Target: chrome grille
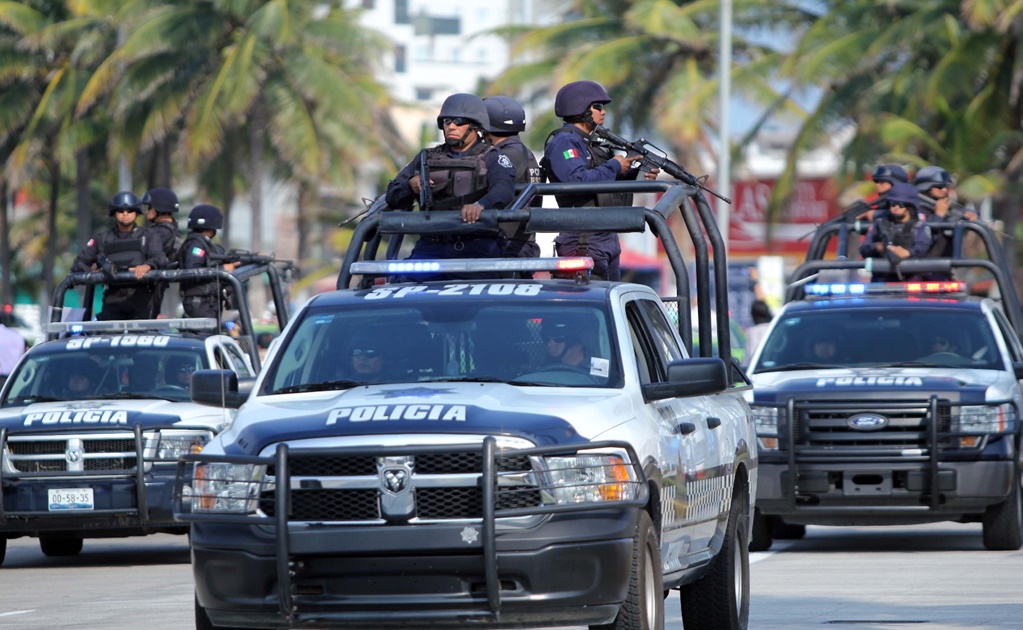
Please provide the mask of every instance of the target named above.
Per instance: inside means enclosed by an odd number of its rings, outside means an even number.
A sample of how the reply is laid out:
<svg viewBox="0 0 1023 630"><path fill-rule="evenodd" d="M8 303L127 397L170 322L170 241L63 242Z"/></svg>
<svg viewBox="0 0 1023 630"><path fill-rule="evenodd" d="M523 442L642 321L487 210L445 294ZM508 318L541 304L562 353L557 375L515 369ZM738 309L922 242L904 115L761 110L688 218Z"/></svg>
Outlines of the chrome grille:
<svg viewBox="0 0 1023 630"><path fill-rule="evenodd" d="M291 480L291 512L289 521L308 521L382 522L387 518L380 501L384 491L381 485L377 457L359 456L302 455L293 451L289 455L288 464ZM415 508L407 517L423 520L481 519L483 515L482 490L479 486L479 476L483 469L481 453L475 452L418 454L410 464L412 473L409 482ZM524 480L532 470L529 457L509 455L497 457L498 486L496 494L496 509L536 507L544 503L540 489ZM260 510L269 517L275 514L275 489L270 489L260 494ZM276 478L276 467L270 466L267 473L268 479Z"/></svg>
<svg viewBox="0 0 1023 630"><path fill-rule="evenodd" d="M129 433L121 433L114 435L105 434L87 435L16 435L8 437L5 459L14 472L27 474L61 472L97 472L134 471L138 465L134 435ZM77 453L74 459L68 456L69 451Z"/></svg>

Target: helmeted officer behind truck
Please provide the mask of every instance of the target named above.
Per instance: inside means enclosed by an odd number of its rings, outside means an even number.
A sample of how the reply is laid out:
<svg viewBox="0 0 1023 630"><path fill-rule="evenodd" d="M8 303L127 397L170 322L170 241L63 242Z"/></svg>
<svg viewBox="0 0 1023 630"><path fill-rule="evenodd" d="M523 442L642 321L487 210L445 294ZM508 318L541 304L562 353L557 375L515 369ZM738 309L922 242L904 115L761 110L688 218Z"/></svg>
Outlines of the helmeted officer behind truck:
<svg viewBox="0 0 1023 630"><path fill-rule="evenodd" d="M174 216L179 208L178 196L169 188L157 187L146 192L140 200L146 209L146 237L152 243L153 256L143 264L147 267L157 269L172 269L178 266L179 251L183 241L180 235L177 223ZM166 284L157 284L154 288L153 306L151 315L154 319L159 314L166 288Z"/></svg>
<svg viewBox="0 0 1023 630"><path fill-rule="evenodd" d="M515 168L515 184L541 183L540 167L533 153L522 142L519 134L525 131L525 110L515 99L505 96L494 96L483 99L488 114L489 122L483 127L489 142L509 157ZM502 256L507 258L522 257L539 257L540 249L535 240L535 234L525 233L526 223L501 223L501 228L508 240ZM540 206L543 198L536 196L530 205Z"/></svg>
<svg viewBox="0 0 1023 630"><path fill-rule="evenodd" d="M220 268L231 273L239 263L219 263L213 260L213 255L224 255L224 248L212 240L218 230L223 228L223 213L215 205L201 204L194 207L190 212L187 226L189 231L180 250L180 269ZM230 288L215 280L181 282L182 304L187 317L219 318L221 313L226 307L226 291Z"/></svg>
<svg viewBox="0 0 1023 630"><path fill-rule="evenodd" d="M112 273L128 270L140 278L150 269L142 264L154 253L143 229L135 223L142 210L142 203L135 194L129 191L122 191L113 196L108 205L109 215L116 218L114 228L97 233L86 243L71 266L71 272L86 272L103 270ZM104 291L101 310L97 317L100 321L149 318L153 293L151 286L144 284L129 284L110 282Z"/></svg>
<svg viewBox="0 0 1023 630"><path fill-rule="evenodd" d="M483 209L500 209L506 207L514 198L515 174L514 165L507 155L483 141L480 135L489 121L484 101L475 95L461 93L451 95L443 102L436 124L444 133L445 143L425 150L430 189L434 200L431 210L460 210L463 221L476 225ZM481 227L477 235L438 235L421 237L414 247L411 255L412 259L465 258L489 258L502 256L506 239L496 224ZM394 210L410 210L419 199L422 187L421 160L417 158L405 166L387 187L386 202Z"/></svg>
<svg viewBox="0 0 1023 630"><path fill-rule="evenodd" d="M605 121L605 106L613 101L601 84L590 81L576 81L565 85L558 91L555 101L555 114L564 120L564 126L552 132L546 141L542 167L551 182L601 182L619 180L635 180L640 171L631 167L641 156L616 156L609 150L591 143L591 135L594 129ZM620 259L621 249L618 234L608 232L587 232L583 233L561 233L555 240L555 248L559 256L589 256L594 259L593 277L615 281L621 280ZM577 207L590 206L607 207L632 205L632 195L627 193L603 193L586 195L558 195L556 199L560 207Z"/></svg>

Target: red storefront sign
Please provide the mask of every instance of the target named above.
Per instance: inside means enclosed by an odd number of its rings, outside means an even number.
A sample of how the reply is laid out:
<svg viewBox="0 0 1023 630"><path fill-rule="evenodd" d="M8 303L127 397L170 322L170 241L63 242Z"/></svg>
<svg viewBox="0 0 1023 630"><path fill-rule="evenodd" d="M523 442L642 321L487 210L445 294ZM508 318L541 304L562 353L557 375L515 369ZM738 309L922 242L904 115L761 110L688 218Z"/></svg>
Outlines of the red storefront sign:
<svg viewBox="0 0 1023 630"><path fill-rule="evenodd" d="M801 256L805 254L812 233L817 225L838 214L837 192L831 180L826 178L803 178L797 183L795 193L773 226L771 242L767 241L767 210L768 201L776 183L774 179L735 181L733 202L730 207L729 238L729 251L732 255L755 256L768 254Z"/></svg>

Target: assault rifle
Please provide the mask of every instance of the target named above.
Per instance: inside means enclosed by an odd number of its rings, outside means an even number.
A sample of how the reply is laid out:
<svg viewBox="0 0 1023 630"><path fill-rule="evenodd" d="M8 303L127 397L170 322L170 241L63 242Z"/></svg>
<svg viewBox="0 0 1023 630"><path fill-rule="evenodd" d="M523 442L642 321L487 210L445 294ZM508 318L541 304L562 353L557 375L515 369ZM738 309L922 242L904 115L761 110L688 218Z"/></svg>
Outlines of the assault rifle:
<svg viewBox="0 0 1023 630"><path fill-rule="evenodd" d="M903 275L899 266L902 260L899 256L890 250L888 246L893 243L890 233L884 225L885 221L881 220L874 223L881 238L881 243L884 248L884 252L887 259L899 282L904 281Z"/></svg>
<svg viewBox="0 0 1023 630"><path fill-rule="evenodd" d="M425 218L429 220L429 213L433 205L433 195L430 183L429 170L427 160L427 153L425 149L419 153L419 166L420 182L421 186L419 196L419 206L421 211L425 212Z"/></svg>
<svg viewBox="0 0 1023 630"><path fill-rule="evenodd" d="M681 165L668 158L666 153L644 138L634 141L629 141L599 125L594 130L593 134L611 148L642 156L641 163L646 166L653 168L658 168L678 180L689 185L694 186L716 197L727 203L731 203L731 200L704 186L703 182L706 177L697 178L684 169Z"/></svg>
<svg viewBox="0 0 1023 630"><path fill-rule="evenodd" d="M281 266L286 272L298 272L299 270L294 261L287 259L280 259L271 255L259 254L244 250L232 249L222 254L217 254L213 253L209 254L210 260L219 264L275 264Z"/></svg>

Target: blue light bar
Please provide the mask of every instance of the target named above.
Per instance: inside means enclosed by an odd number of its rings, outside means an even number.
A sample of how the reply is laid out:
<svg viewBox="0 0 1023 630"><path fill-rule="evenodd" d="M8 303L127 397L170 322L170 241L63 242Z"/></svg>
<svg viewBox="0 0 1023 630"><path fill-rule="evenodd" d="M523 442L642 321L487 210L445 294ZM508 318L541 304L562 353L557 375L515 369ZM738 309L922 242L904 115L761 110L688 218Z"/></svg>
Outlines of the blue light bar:
<svg viewBox="0 0 1023 630"><path fill-rule="evenodd" d="M217 330L219 326L217 319L213 318L170 318L164 319L129 320L96 321L52 322L44 324L43 331L49 333L67 333L75 335L86 333L107 333L146 332L176 330L181 331L187 330L200 331Z"/></svg>
<svg viewBox="0 0 1023 630"><path fill-rule="evenodd" d="M468 259L417 260L363 261L352 263L351 270L352 274L371 275L406 275L448 273L454 274L461 273L536 271L553 271L558 272L587 271L593 269L593 259L588 257L551 257L547 258L515 258L511 259L495 258Z"/></svg>
<svg viewBox="0 0 1023 630"><path fill-rule="evenodd" d="M853 296L869 294L876 295L937 295L960 294L966 290L966 283L954 281L912 281L906 282L841 283L809 284L805 286L805 295L810 296Z"/></svg>

